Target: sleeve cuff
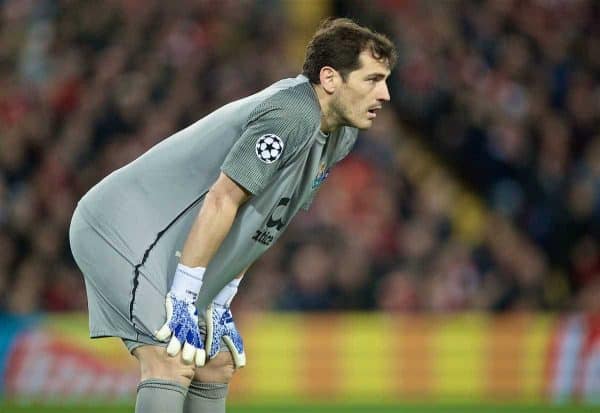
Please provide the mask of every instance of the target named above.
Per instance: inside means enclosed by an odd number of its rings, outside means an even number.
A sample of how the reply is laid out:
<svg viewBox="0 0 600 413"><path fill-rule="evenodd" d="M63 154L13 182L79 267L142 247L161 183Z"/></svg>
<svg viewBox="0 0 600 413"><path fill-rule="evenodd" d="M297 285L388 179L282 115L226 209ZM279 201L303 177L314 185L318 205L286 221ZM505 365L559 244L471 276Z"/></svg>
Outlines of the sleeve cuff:
<svg viewBox="0 0 600 413"><path fill-rule="evenodd" d="M221 171L231 179L253 195L255 195L262 191L264 186L261 182L257 182L241 170L226 164L221 167Z"/></svg>

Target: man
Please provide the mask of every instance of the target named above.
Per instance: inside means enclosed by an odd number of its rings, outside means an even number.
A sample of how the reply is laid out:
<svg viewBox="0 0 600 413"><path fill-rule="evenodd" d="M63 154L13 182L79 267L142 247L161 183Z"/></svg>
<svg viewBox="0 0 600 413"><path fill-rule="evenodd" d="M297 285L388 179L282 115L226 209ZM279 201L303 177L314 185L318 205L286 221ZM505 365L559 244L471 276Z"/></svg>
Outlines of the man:
<svg viewBox="0 0 600 413"><path fill-rule="evenodd" d="M321 24L308 46L302 76L282 80L249 97L230 103L159 143L136 160L106 177L82 198L73 217L70 232L72 252L84 275L88 297L91 337L115 336L122 338L128 349L140 361L141 375L136 404L136 412L224 412L227 386L235 368L245 365L244 346L228 309L244 271L274 243L301 207L307 208L330 168L346 156L353 146L359 129L369 129L383 103L390 99L386 81L397 56L393 44L385 37L346 19L328 19Z"/></svg>

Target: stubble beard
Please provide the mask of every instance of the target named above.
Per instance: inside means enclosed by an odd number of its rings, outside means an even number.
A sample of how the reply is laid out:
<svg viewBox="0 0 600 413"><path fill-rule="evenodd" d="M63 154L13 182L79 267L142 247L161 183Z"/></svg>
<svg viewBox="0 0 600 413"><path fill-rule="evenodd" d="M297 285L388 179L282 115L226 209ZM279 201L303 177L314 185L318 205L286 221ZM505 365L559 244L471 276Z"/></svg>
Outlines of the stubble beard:
<svg viewBox="0 0 600 413"><path fill-rule="evenodd" d="M349 116L352 112L352 109L346 103L342 101L338 95L334 99L331 105L331 114L334 120L334 124L336 125L336 129L340 127L345 126L357 127L352 121Z"/></svg>

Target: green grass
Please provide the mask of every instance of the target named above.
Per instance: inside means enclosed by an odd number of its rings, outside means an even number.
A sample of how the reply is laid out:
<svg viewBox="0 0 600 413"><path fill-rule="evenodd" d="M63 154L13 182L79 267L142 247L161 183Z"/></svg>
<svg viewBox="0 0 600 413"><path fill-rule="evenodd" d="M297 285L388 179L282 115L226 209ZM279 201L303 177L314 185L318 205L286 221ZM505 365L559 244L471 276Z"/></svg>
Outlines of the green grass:
<svg viewBox="0 0 600 413"><path fill-rule="evenodd" d="M599 406L548 406L538 405L534 406L514 405L490 405L486 406L470 405L359 405L354 406L326 405L255 405L251 406L233 405L228 408L227 413L276 413L280 412L289 413L394 413L507 413L590 413L600 411ZM97 406L93 407L85 406L9 406L0 404L0 412L5 413L127 413L133 413L133 406L107 406L103 407Z"/></svg>

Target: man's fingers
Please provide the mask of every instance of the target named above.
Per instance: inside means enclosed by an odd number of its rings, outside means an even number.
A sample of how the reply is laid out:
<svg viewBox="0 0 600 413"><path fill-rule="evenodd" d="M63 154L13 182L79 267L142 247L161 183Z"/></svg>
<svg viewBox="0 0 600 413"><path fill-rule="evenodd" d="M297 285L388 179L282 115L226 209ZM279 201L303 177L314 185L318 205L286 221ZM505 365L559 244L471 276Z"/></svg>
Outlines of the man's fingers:
<svg viewBox="0 0 600 413"><path fill-rule="evenodd" d="M223 336L222 338L229 350L231 354L236 368L243 368L246 364L246 357L245 352L238 352L238 351L232 340L229 336Z"/></svg>
<svg viewBox="0 0 600 413"><path fill-rule="evenodd" d="M204 366L206 359L206 353L204 349L196 349L195 356L195 363L197 367L200 367Z"/></svg>
<svg viewBox="0 0 600 413"><path fill-rule="evenodd" d="M170 337L171 333L171 331L169 327L169 323L167 322L157 331L154 334L157 339L161 341L165 341Z"/></svg>
<svg viewBox="0 0 600 413"><path fill-rule="evenodd" d="M212 335L208 336L205 343L205 346L206 352L209 357L210 358L214 358L218 353L220 349L220 341L216 341L212 340Z"/></svg>
<svg viewBox="0 0 600 413"><path fill-rule="evenodd" d="M167 315L166 322L159 330L154 333L155 338L156 338L160 341L165 341L169 338L171 334L171 330L169 327L169 323L171 319L173 310L173 306L170 298L167 296L165 303L166 311Z"/></svg>
<svg viewBox="0 0 600 413"><path fill-rule="evenodd" d="M214 343L213 342L213 328L214 328L212 320L212 303L207 308L205 312L206 328L206 333L205 348L208 355L212 354L214 351L212 347Z"/></svg>
<svg viewBox="0 0 600 413"><path fill-rule="evenodd" d="M195 361L194 356L197 349L191 344L187 342L186 342L183 347L182 353L182 357L185 363L190 364L194 362Z"/></svg>
<svg viewBox="0 0 600 413"><path fill-rule="evenodd" d="M172 316L173 310L173 304L171 299L168 295L165 301L165 304L167 316L167 320L170 320Z"/></svg>
<svg viewBox="0 0 600 413"><path fill-rule="evenodd" d="M191 344L186 342L183 347L182 353L182 357L185 362L190 364L194 362L196 366L200 367L204 366L206 359L206 353L204 349L200 349L196 348Z"/></svg>
<svg viewBox="0 0 600 413"><path fill-rule="evenodd" d="M167 347L167 354L173 357L176 356L179 352L181 348L181 344L180 342L174 334Z"/></svg>

